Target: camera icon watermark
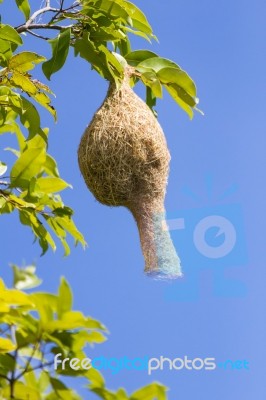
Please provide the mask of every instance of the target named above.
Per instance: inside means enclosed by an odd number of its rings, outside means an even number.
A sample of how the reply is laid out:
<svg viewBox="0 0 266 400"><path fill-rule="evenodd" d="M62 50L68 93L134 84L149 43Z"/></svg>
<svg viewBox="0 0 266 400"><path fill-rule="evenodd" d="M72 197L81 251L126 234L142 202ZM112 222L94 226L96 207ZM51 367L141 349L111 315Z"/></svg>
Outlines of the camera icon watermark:
<svg viewBox="0 0 266 400"><path fill-rule="evenodd" d="M211 291L211 295L215 297L245 297L247 294L247 286L242 278L242 273L248 261L243 214L240 204L219 204L215 205L212 201L212 205L199 208L194 208L185 210L181 210L167 215L166 225L182 263L184 277L166 288L164 294L167 301L195 301L204 296L204 285L201 281L206 274L210 276L209 283Z"/></svg>

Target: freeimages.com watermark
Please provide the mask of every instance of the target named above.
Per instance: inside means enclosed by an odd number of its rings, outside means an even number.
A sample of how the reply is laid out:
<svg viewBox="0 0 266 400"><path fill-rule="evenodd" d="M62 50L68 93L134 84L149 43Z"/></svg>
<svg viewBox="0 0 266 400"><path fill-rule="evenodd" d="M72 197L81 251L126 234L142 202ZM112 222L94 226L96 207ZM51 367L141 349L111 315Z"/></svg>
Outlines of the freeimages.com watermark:
<svg viewBox="0 0 266 400"><path fill-rule="evenodd" d="M99 370L109 370L114 374L118 374L121 370L134 371L145 371L151 376L153 372L166 370L171 371L180 371L184 370L189 371L213 371L217 369L221 369L231 371L249 370L249 363L246 359L238 360L229 359L218 362L215 357L210 357L202 358L198 357L192 358L186 355L182 357L169 358L162 356L149 358L148 356L131 358L125 356L120 358L112 357L108 358L103 356L92 359L88 358L78 359L80 358L63 358L62 353L57 353L54 358L54 370L64 370L68 368L76 371L81 370L88 370L92 368Z"/></svg>

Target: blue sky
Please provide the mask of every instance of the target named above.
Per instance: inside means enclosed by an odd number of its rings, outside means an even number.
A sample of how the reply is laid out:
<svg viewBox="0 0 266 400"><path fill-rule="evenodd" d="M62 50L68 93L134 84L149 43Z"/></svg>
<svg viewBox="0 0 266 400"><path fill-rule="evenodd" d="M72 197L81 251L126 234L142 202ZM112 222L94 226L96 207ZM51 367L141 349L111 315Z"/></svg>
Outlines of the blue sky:
<svg viewBox="0 0 266 400"><path fill-rule="evenodd" d="M102 321L111 330L108 341L89 352L92 357L184 357L214 357L220 362L227 360L249 360L250 370L180 371L159 370L149 377L146 371L122 371L115 375L108 371L104 373L109 388L125 387L129 391L157 379L170 388L169 399L202 400L265 399L265 339L266 329L265 306L265 183L266 179L265 144L265 3L261 0L252 3L246 0L200 1L168 0L164 2L149 1L137 3L146 13L160 42L150 45L138 39L133 40L134 48L149 48L163 56L174 60L186 70L196 81L201 108L206 116L196 115L192 122L167 95L158 104L159 120L164 130L172 157L166 204L169 218L185 218L187 228L182 232L172 231L173 239L181 257L185 275L184 280L171 284L147 279L143 273L144 264L135 223L125 208L109 208L98 204L86 188L78 168L77 151L80 137L106 93L107 83L90 70L85 61L70 56L63 70L53 76L50 86L57 95L55 103L60 121L55 125L47 113L42 113L44 125L50 126L50 152L57 159L62 177L74 186L64 194L65 202L73 207L77 224L86 237L89 247L85 252L80 248L73 248L69 258L63 258L60 246L55 254L50 252L40 259L40 249L32 241L32 234L19 224L17 216L1 216L1 256L0 273L7 282L11 282L10 262L19 264L37 262L39 275L44 279L42 290L55 291L61 275L66 276L73 288L76 308ZM212 261L195 250L193 231L198 221L212 215L221 215L232 223L236 231L237 246L228 257ZM31 49L49 56L49 47L44 43L30 38ZM9 14L13 8L7 0L3 7L2 22L12 21L19 16ZM210 246L220 245L210 231ZM11 142L1 138L1 149ZM8 160L9 156L1 151L1 160ZM84 399L94 397L83 391Z"/></svg>

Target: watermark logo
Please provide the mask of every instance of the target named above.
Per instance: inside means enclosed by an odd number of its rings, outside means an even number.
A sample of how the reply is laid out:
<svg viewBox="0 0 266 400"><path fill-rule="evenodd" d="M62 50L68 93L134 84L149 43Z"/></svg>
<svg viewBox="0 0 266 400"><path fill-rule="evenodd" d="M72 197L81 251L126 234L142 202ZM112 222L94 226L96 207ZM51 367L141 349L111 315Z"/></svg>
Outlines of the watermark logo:
<svg viewBox="0 0 266 400"><path fill-rule="evenodd" d="M120 358L112 357L108 358L103 356L92 359L88 358L78 359L80 358L63 358L62 353L57 353L54 358L54 369L59 370L71 369L76 371L81 370L88 370L92 368L96 369L100 371L105 370L110 370L113 374L117 374L123 370L132 371L145 371L148 375L152 375L156 371L161 371L165 370L170 371L213 371L217 369L232 371L249 370L249 363L246 359L234 361L230 359L220 362L216 361L215 357L208 357L204 358L198 357L192 358L186 355L182 357L169 358L162 356L149 358L148 356L131 358L125 356Z"/></svg>
<svg viewBox="0 0 266 400"><path fill-rule="evenodd" d="M174 245L181 259L184 274L184 278L175 282L165 290L165 299L171 301L196 301L202 296L204 291L201 288L201 279L203 271L210 271L212 283L211 291L213 297L244 297L247 293L247 287L238 275L248 262L245 235L244 220L241 205L237 203L222 203L236 190L236 186L232 185L228 190L223 193L214 201L211 196L213 182L209 176L206 180L206 188L209 195L209 205L178 211L167 215L166 226L171 235ZM198 201L198 198L191 189L186 188L186 194ZM231 278L228 277L235 267L239 268L237 277Z"/></svg>

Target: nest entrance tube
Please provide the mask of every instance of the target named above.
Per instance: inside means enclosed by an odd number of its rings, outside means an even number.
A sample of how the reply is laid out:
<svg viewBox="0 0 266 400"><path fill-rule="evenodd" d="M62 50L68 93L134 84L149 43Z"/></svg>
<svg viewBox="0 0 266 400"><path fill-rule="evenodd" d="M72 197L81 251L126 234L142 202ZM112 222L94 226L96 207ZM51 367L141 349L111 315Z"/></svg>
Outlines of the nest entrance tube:
<svg viewBox="0 0 266 400"><path fill-rule="evenodd" d="M142 250L145 261L145 268L144 272L149 276L158 279L174 279L182 276L180 262L180 260L177 254L168 230L165 225L166 214L162 200L161 204L157 201L153 204L142 204L134 210L132 209L131 211L137 223L139 232Z"/></svg>
<svg viewBox="0 0 266 400"><path fill-rule="evenodd" d="M98 201L108 206L126 206L132 213L138 225L143 254L145 259L145 271L148 275L160 278L175 278L181 275L180 262L173 245L168 231L163 230L162 221L165 217L164 202L169 169L170 156L164 134L157 120L147 105L134 92L128 83L132 69L128 68L125 73L125 77L119 89L111 82L106 98L82 136L78 151L78 159L81 172L88 187Z"/></svg>

